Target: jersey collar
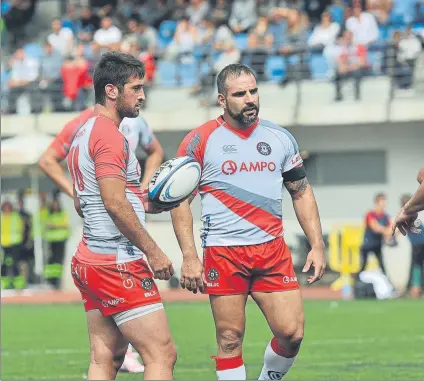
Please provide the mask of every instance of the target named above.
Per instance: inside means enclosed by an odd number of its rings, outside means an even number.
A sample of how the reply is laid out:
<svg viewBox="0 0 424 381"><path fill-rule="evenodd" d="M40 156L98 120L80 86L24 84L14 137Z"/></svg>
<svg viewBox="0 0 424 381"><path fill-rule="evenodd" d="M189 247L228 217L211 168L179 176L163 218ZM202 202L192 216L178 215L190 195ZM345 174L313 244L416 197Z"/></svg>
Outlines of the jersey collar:
<svg viewBox="0 0 424 381"><path fill-rule="evenodd" d="M228 124L224 119L223 116L218 116L217 120L220 124L234 133L240 137L240 138L245 139L249 138L250 136L258 125L259 123L259 118L257 118L255 122L248 128L243 130L237 129Z"/></svg>

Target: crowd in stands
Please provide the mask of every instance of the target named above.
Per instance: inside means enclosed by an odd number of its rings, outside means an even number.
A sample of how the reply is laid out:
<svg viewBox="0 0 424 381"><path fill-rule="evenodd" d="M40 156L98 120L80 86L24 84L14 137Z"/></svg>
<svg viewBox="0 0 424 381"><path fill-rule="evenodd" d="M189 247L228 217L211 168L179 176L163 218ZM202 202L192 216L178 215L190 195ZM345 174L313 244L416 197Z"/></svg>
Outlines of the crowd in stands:
<svg viewBox="0 0 424 381"><path fill-rule="evenodd" d="M228 64L240 61L251 65L256 72L259 81L272 81L284 86L293 81L307 79L325 79L335 81L336 100L343 100L341 83L351 77L355 82L355 97L360 100L360 84L363 77L369 75L393 75L395 87L406 89L413 87L414 67L422 55L424 36L424 0L179 0L92 0L88 8L74 2L68 3L66 12L61 19L52 20L50 31L35 41L27 36L27 43L15 47L10 58L2 62L2 112L13 113L18 111L17 102L22 94L27 94L30 111L37 113L48 110L56 111L81 110L92 102L91 88L93 69L104 51L117 50L133 54L146 64L146 84L148 88L157 84L193 86L192 95L210 92L217 73ZM19 41L11 37L18 32L9 19L16 13L16 3L26 8L20 22L27 23L35 4L34 0L8 0L2 3L2 29L9 37L6 41ZM390 52L394 52L392 58L392 71L388 72Z"/></svg>

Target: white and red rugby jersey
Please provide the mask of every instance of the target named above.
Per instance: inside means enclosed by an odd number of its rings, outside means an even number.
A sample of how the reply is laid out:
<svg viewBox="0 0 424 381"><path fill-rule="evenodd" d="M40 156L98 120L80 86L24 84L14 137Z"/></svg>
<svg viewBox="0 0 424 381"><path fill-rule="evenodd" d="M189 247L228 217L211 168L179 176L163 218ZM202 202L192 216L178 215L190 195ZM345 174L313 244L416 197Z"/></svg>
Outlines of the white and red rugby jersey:
<svg viewBox="0 0 424 381"><path fill-rule="evenodd" d="M191 156L201 164L202 172L199 188L201 198L203 227L201 234L203 247L212 246L239 246L259 244L275 239L283 234L282 208L283 178L282 174L301 164L302 160L296 141L288 131L269 121L258 119L248 130L237 130L228 125L220 116L193 130L185 137L178 150L177 156Z"/></svg>
<svg viewBox="0 0 424 381"><path fill-rule="evenodd" d="M142 201L142 192L140 188L140 182L141 168L128 142L113 121L99 114L94 113L80 128L73 138L67 158L69 168L84 217L83 237L78 247L76 254L80 260L92 264L123 263L143 258L143 253L121 234L106 210L101 197L98 180L107 177L115 177L126 182L126 197L131 204L141 224L145 226L145 213Z"/></svg>

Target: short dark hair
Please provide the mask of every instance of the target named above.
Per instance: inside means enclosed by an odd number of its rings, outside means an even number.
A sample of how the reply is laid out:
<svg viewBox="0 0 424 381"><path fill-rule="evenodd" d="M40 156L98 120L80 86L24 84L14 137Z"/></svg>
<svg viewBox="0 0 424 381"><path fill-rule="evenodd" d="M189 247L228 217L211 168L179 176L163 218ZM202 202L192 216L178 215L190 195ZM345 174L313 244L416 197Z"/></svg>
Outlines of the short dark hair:
<svg viewBox="0 0 424 381"><path fill-rule="evenodd" d="M94 82L95 98L96 103L104 105L105 101L105 87L107 84L111 84L115 86L121 91L130 78L144 78L145 74L145 67L143 63L130 54L125 54L115 51L104 53L95 68L93 78Z"/></svg>
<svg viewBox="0 0 424 381"><path fill-rule="evenodd" d="M228 77L232 76L233 77L238 77L244 74L253 75L256 80L256 76L252 69L246 65L237 63L238 64L231 64L227 66L218 74L217 81L218 93L226 95L227 91L226 81Z"/></svg>
<svg viewBox="0 0 424 381"><path fill-rule="evenodd" d="M374 199L375 201L376 202L381 199L386 199L386 194L382 192L376 194Z"/></svg>
<svg viewBox="0 0 424 381"><path fill-rule="evenodd" d="M412 195L410 194L403 194L401 197L401 206L403 207L412 197Z"/></svg>

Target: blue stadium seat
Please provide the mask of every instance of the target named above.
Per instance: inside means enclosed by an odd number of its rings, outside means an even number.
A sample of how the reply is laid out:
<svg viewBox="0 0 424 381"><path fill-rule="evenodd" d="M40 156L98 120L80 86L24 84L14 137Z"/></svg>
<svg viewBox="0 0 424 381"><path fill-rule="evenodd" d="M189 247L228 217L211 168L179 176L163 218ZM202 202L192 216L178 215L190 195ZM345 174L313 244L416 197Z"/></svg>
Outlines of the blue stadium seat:
<svg viewBox="0 0 424 381"><path fill-rule="evenodd" d="M198 81L198 75L199 69L197 61L193 60L193 62L184 63L180 63L177 69L177 73L179 73L180 77L180 85L183 86L194 86Z"/></svg>
<svg viewBox="0 0 424 381"><path fill-rule="evenodd" d="M176 64L173 62L161 60L158 63L158 71L159 81L161 85L168 86L177 86L176 70Z"/></svg>
<svg viewBox="0 0 424 381"><path fill-rule="evenodd" d="M265 72L268 78L271 82L279 82L284 76L286 71L284 58L280 56L269 56L267 59L265 66Z"/></svg>
<svg viewBox="0 0 424 381"><path fill-rule="evenodd" d="M389 29L387 25L380 25L379 28L379 40L381 41L385 41L389 39Z"/></svg>
<svg viewBox="0 0 424 381"><path fill-rule="evenodd" d="M235 43L238 49L242 50L246 50L248 46L248 35L244 33L238 33L240 34L236 34L234 38L235 38Z"/></svg>
<svg viewBox="0 0 424 381"><path fill-rule="evenodd" d="M161 23L158 30L158 34L159 40L161 45L166 46L171 42L175 33L175 31L177 27L177 22L173 20L165 20L161 22Z"/></svg>
<svg viewBox="0 0 424 381"><path fill-rule="evenodd" d="M41 58L44 54L43 47L40 45L36 43L29 43L24 46L24 49L25 53L32 57L37 59Z"/></svg>
<svg viewBox="0 0 424 381"><path fill-rule="evenodd" d="M419 34L423 32L424 30L424 23L415 23L412 28L412 31L415 33Z"/></svg>
<svg viewBox="0 0 424 381"><path fill-rule="evenodd" d="M314 53L311 55L310 66L312 77L314 79L325 79L328 71L328 66L327 61L323 55L318 53Z"/></svg>

